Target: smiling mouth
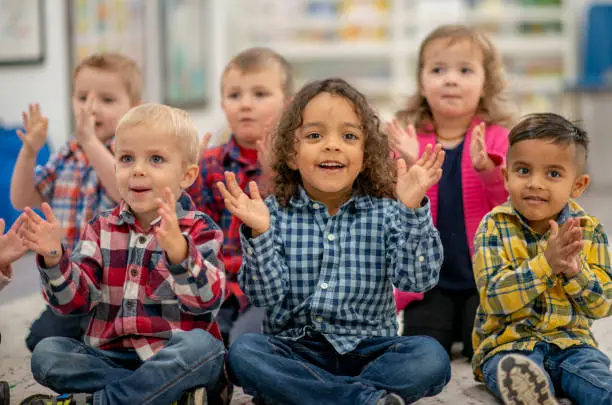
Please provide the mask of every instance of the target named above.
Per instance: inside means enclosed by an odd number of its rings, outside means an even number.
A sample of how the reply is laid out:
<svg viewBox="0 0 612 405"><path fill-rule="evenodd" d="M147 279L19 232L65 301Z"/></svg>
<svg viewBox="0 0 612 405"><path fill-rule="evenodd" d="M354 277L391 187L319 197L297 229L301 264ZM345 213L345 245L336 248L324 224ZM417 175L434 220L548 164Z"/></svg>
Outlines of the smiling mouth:
<svg viewBox="0 0 612 405"><path fill-rule="evenodd" d="M523 197L523 200L530 202L537 203L543 203L548 202L548 200L544 198L536 196L525 196L527 197Z"/></svg>
<svg viewBox="0 0 612 405"><path fill-rule="evenodd" d="M147 192L152 190L149 188L130 188L130 192L131 191L134 193L142 193Z"/></svg>
<svg viewBox="0 0 612 405"><path fill-rule="evenodd" d="M318 167L327 170L338 170L342 169L347 166L339 162L323 162L318 165Z"/></svg>

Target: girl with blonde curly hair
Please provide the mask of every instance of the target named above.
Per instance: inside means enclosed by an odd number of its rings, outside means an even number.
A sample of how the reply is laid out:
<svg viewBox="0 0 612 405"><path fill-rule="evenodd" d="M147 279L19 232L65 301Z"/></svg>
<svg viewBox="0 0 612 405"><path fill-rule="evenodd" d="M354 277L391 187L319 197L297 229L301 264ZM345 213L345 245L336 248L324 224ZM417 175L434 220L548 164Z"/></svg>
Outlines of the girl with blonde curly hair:
<svg viewBox="0 0 612 405"><path fill-rule="evenodd" d="M445 25L437 28L424 39L418 54L417 93L409 99L405 109L397 112L395 121L386 124L392 148L411 166L428 145L440 145L446 153L441 180L427 191L435 224L439 231L444 249L444 259L438 285L423 296L396 292L398 311L403 310L403 335L426 335L436 338L449 353L453 341L463 342L463 354L470 358L472 354L471 333L478 301L478 295L471 267L472 243L479 222L488 211L507 200L502 170L508 145L507 128L514 122L514 107L508 97L501 56L487 36L475 29L461 25Z"/></svg>
<svg viewBox="0 0 612 405"><path fill-rule="evenodd" d="M228 372L233 382L264 403L402 405L440 392L450 379L450 363L442 347L431 338L397 336L393 285L404 291L424 292L436 284L442 256L438 234L433 225L425 192L439 180L444 154L439 147L427 147L422 157L408 167L402 158L397 161L395 174L386 135L380 129L379 120L363 95L342 79L329 79L310 83L300 90L282 116L274 142L273 167L275 173L273 194L264 201L255 182L250 184L250 197L241 190L232 173L226 173L226 185L218 183L228 209L242 221L241 234L243 262L238 278L241 287L256 307L266 307L264 334L244 334L231 345L228 356Z"/></svg>

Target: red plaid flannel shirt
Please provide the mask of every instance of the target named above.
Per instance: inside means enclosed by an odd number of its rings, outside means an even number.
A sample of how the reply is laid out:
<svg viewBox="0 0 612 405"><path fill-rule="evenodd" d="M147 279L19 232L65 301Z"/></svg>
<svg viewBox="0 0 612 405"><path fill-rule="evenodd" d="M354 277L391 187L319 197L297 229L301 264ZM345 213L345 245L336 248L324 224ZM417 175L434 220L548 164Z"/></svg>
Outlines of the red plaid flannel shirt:
<svg viewBox="0 0 612 405"><path fill-rule="evenodd" d="M138 224L126 203L122 202L115 209L100 214L86 228L71 257L65 251L58 266L45 270L40 255L37 261L42 280L43 295L51 307L63 314L91 312L92 318L85 335L85 343L103 350L124 349L135 349L141 359L146 360L160 350L175 332L200 328L220 339L219 329L214 318L225 294L225 274L223 270L221 247L223 233L209 217L197 211L188 195L184 192L178 201L176 210L181 231L188 243L188 258L178 265L171 265L167 260L165 252L159 247L154 230L159 224L158 220L146 233Z"/></svg>
<svg viewBox="0 0 612 405"><path fill-rule="evenodd" d="M232 171L236 176L237 181L242 189L246 189L250 181L259 181L262 171L259 162L252 164L240 154L240 150L233 136L232 136L227 144L212 148L206 151L200 163L200 176L188 191L194 202L197 209L209 215L221 228L224 234L223 257L228 279L228 292L236 296L243 305L246 298L237 284L237 275L242 263L242 254L239 230L241 221L233 216L225 206L224 199L216 186L217 182L224 181L224 171Z"/></svg>

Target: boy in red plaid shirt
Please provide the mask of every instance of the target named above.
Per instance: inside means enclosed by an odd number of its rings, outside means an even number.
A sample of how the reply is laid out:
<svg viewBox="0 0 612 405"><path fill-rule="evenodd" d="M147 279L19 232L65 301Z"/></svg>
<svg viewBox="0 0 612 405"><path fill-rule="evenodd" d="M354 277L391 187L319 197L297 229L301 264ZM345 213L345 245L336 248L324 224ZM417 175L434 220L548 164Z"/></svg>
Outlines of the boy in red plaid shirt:
<svg viewBox="0 0 612 405"><path fill-rule="evenodd" d="M199 210L206 213L221 226L225 237L223 246L225 267L227 273L229 295L218 314L218 320L225 343L228 345L242 334L249 332L261 332L264 309L249 306L247 298L237 285L237 276L242 260L239 231L241 222L226 209L223 198L215 184L224 180L224 172L229 171L233 172L241 188L245 189L250 181L260 182L262 171L262 162L265 158L266 147L264 138L275 128L284 107L290 99L293 89L293 76L291 67L281 55L267 48L250 48L236 55L227 65L222 77L222 107L227 119L232 135L227 143L205 151L200 162L200 175L189 192Z"/></svg>
<svg viewBox="0 0 612 405"><path fill-rule="evenodd" d="M84 392L92 394L79 404L155 404L166 405L178 400L185 404L204 404L208 395L216 399L221 391L224 349L215 317L226 293L221 248L223 233L207 215L197 212L189 196L183 192L197 178L198 132L184 111L156 104L145 104L130 110L118 124L115 150L116 182L122 201L115 209L99 214L85 230L71 257L61 245L61 227L48 204L41 205L46 221L26 207L27 224L22 231L25 245L36 252L45 299L54 310L63 313L91 313L92 317L85 335L85 343L66 337L50 337L40 342L32 354L32 374L38 382L60 393ZM39 400L40 404L55 404L64 398L47 402Z"/></svg>

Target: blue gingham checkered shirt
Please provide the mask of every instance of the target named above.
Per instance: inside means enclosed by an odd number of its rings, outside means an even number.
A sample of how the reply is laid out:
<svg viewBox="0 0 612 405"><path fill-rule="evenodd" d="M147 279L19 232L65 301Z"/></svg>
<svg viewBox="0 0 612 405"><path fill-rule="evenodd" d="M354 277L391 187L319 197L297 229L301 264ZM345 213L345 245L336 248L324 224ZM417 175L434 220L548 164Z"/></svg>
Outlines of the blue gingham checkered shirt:
<svg viewBox="0 0 612 405"><path fill-rule="evenodd" d="M437 283L443 255L440 238L432 222L428 200L419 209L410 209L397 201L366 196L355 196L342 206L334 216L330 216L325 206L309 198L302 188L298 197L293 197L287 207L281 207L273 196L266 199L271 218L271 226L267 232L255 238L250 238L250 229L242 225L241 240L244 256L243 262L238 278L240 285L255 306L268 308L263 332L295 340L304 336L309 331L321 332L340 354L353 351L362 339L377 336L390 337L398 334L392 285L403 291L422 292L429 290Z"/></svg>

